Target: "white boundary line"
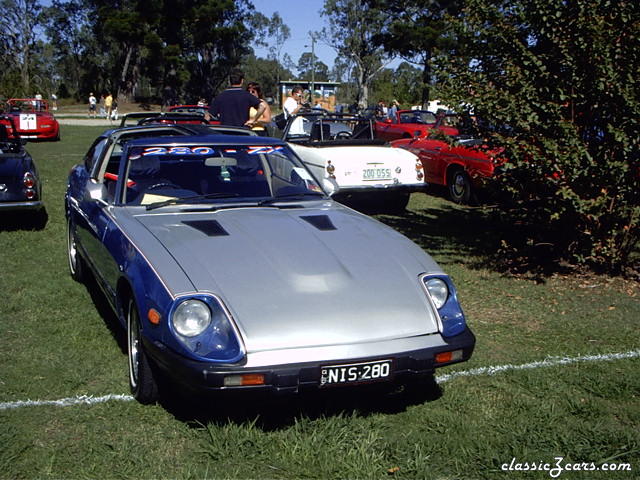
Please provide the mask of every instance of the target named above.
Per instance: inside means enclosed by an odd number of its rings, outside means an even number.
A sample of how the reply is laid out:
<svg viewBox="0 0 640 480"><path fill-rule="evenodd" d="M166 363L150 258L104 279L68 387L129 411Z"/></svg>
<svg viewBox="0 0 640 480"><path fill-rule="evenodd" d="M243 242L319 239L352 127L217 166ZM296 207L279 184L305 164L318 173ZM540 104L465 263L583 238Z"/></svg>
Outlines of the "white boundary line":
<svg viewBox="0 0 640 480"><path fill-rule="evenodd" d="M446 374L434 377L438 383L445 383L460 377L489 376L504 372L518 370L527 370L573 364L581 363L610 361L636 358L640 358L640 350L634 350L626 352L606 354L588 355L573 357L549 357L544 360L529 363L513 365L511 364L483 367L467 370L458 371ZM132 401L133 397L129 395L117 394L111 394L98 397L84 395L56 400L29 400L9 402L0 402L0 411L5 410L36 406L48 406L65 407L85 404L90 405L114 401Z"/></svg>

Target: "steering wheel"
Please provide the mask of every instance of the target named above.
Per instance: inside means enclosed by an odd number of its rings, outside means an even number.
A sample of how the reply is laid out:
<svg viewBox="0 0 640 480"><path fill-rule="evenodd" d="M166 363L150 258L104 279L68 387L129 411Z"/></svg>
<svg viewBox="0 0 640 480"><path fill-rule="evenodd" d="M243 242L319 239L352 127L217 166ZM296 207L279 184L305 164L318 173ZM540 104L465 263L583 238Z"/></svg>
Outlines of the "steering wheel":
<svg viewBox="0 0 640 480"><path fill-rule="evenodd" d="M352 137L352 133L348 131L340 131L335 135L335 139L337 140L342 139L348 139Z"/></svg>
<svg viewBox="0 0 640 480"><path fill-rule="evenodd" d="M164 187L168 187L176 189L181 189L182 187L173 183L167 181L163 181L152 185L146 188L145 190L148 191Z"/></svg>

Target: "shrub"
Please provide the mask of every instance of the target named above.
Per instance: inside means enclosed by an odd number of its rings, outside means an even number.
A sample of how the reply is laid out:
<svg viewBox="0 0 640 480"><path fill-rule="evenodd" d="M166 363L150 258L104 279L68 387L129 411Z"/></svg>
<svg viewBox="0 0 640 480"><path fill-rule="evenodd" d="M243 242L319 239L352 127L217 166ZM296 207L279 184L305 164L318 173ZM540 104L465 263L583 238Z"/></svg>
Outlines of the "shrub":
<svg viewBox="0 0 640 480"><path fill-rule="evenodd" d="M495 1L469 0L461 16L452 19L452 33L460 39L459 50L438 58L441 87L449 99L459 105L471 107L479 119L478 131L488 139L491 147L502 147L508 160L498 177L501 211L512 223L525 226L518 241L510 240L504 248L522 248L527 245L547 245L550 259L564 259L572 263L601 267L614 273L624 269L640 238L640 157L638 120L640 113L638 74L640 67L640 6L634 1L586 0Z"/></svg>

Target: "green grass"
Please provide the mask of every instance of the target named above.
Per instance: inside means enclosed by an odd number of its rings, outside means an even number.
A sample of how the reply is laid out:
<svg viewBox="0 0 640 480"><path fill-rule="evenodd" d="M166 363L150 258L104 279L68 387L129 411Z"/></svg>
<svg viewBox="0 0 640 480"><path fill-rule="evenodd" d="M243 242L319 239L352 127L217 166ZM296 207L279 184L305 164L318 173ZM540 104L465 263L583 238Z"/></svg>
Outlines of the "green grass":
<svg viewBox="0 0 640 480"><path fill-rule="evenodd" d="M553 463L561 455L565 462L630 462L632 472L563 472L561 479L624 479L640 477L640 372L637 358L604 362L592 362L457 378L420 392L384 394L337 391L317 395L253 397L215 397L200 401L184 401L177 397L147 408L129 400L67 407L41 406L0 410L0 478L323 478L532 479L551 478L547 472L502 472L501 465L512 461ZM71 281L67 270L63 202L67 174L102 128L63 126L62 142L28 144L43 177L48 221L43 229L21 229L19 216L0 215L0 286L4 294L0 314L0 402L128 393L122 336L99 293ZM378 217L428 250L456 282L465 312L479 342L471 362L439 371L443 373L486 366L534 362L550 356L571 356L640 350L640 289L638 284L613 277L556 275L544 278L510 277L499 272L494 258L502 231L476 210L456 206L438 197L414 193L406 215Z"/></svg>

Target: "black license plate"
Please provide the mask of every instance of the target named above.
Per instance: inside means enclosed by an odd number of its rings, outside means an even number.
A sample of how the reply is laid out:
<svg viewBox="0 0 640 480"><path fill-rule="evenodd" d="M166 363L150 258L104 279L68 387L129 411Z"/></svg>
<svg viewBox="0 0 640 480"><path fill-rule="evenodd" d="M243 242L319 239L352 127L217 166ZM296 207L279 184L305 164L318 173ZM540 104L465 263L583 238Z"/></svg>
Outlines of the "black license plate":
<svg viewBox="0 0 640 480"><path fill-rule="evenodd" d="M358 363L354 364L333 365L321 367L321 371L320 386L324 386L348 384L372 382L388 379L392 374L392 360L381 360L379 361Z"/></svg>

